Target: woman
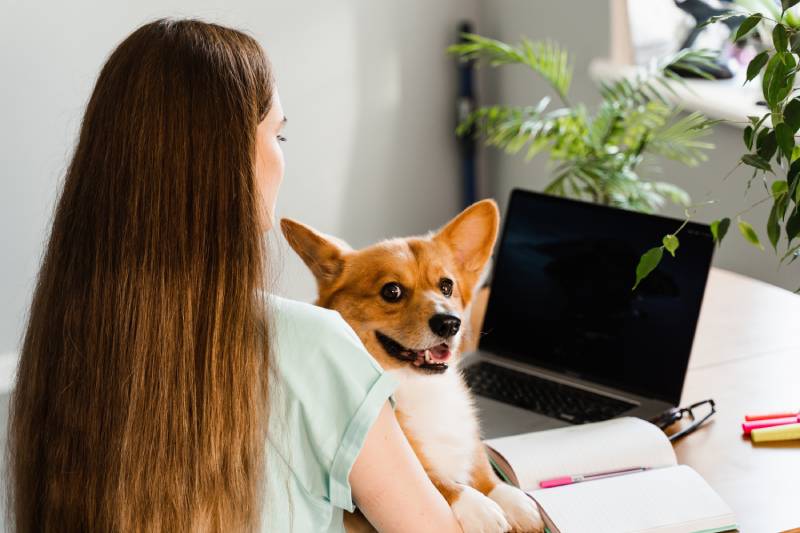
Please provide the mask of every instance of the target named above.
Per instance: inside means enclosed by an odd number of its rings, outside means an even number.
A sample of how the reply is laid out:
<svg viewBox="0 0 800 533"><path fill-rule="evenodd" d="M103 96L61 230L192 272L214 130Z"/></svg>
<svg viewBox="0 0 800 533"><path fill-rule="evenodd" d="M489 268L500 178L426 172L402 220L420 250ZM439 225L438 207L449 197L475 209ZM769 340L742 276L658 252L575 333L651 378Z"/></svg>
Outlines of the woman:
<svg viewBox="0 0 800 533"><path fill-rule="evenodd" d="M396 383L379 368L338 313L268 295L264 233L272 227L275 199L283 175L282 130L285 119L269 64L257 41L242 32L196 20L159 19L138 29L116 48L101 71L84 116L79 139L61 193L30 309L12 405L9 435L10 518L16 531L342 531L342 510L357 504L378 529L389 531L456 531L460 528L443 498L432 486L399 429L389 401Z"/></svg>

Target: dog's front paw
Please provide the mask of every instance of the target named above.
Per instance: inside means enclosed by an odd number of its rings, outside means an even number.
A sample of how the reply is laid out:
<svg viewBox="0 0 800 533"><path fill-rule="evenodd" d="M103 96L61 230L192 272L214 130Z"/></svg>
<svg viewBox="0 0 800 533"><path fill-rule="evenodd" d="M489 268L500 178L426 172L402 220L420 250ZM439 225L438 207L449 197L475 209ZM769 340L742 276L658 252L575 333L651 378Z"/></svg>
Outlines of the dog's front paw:
<svg viewBox="0 0 800 533"><path fill-rule="evenodd" d="M502 508L494 501L472 487L463 485L463 489L451 507L463 529L464 533L501 533L509 531L511 527L505 516Z"/></svg>
<svg viewBox="0 0 800 533"><path fill-rule="evenodd" d="M534 501L522 491L515 487L504 483L500 483L487 495L502 508L508 521L515 532L520 533L539 533L543 531L544 526L537 507Z"/></svg>

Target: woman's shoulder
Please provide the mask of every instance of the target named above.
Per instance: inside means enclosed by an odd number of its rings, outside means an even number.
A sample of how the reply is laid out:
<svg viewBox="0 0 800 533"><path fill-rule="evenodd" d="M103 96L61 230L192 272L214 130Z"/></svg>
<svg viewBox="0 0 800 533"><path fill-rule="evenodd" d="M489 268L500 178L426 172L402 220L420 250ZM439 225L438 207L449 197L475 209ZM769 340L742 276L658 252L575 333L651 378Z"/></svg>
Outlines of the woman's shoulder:
<svg viewBox="0 0 800 533"><path fill-rule="evenodd" d="M359 337L352 328L337 311L321 307L313 304L271 294L269 298L274 338L280 349L289 351L304 350L314 352L335 352L339 357L355 352L361 355L367 352ZM380 366L370 356L366 359L375 370L380 371Z"/></svg>
<svg viewBox="0 0 800 533"><path fill-rule="evenodd" d="M269 294L267 298L271 310L274 314L274 318L282 325L289 323L298 326L329 326L337 322L342 317L336 311L305 302L273 294Z"/></svg>
<svg viewBox="0 0 800 533"><path fill-rule="evenodd" d="M271 300L272 341L278 380L270 393L275 392L273 407L277 410L270 420L273 450L282 456L306 490L325 499L335 506L353 510L348 475L367 433L383 404L388 400L394 405L392 394L398 384L392 375L385 372L369 353L355 332L339 313L310 304L275 296Z"/></svg>

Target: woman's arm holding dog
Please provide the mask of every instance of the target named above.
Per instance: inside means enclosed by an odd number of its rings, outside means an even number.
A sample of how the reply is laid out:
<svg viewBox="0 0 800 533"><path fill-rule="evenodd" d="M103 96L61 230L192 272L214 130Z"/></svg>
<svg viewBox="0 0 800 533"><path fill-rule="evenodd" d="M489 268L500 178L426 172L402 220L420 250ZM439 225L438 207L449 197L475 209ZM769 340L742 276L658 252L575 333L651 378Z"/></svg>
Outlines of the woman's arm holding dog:
<svg viewBox="0 0 800 533"><path fill-rule="evenodd" d="M365 443L354 464L349 477L354 499L361 511L377 530L383 532L462 532L461 528L447 502L429 479L402 431L391 407L387 401L367 435Z"/></svg>

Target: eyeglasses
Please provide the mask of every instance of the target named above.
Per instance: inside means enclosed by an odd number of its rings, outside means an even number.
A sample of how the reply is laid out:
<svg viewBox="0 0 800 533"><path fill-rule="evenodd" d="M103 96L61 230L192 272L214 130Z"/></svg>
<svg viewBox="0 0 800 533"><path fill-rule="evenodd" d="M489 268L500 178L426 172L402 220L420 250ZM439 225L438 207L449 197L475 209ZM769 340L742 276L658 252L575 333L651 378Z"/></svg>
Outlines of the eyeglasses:
<svg viewBox="0 0 800 533"><path fill-rule="evenodd" d="M682 408L672 408L650 421L664 430L680 420L686 415L692 420L691 424L668 436L669 440L673 442L693 432L706 422L715 412L715 403L713 399L707 399Z"/></svg>

